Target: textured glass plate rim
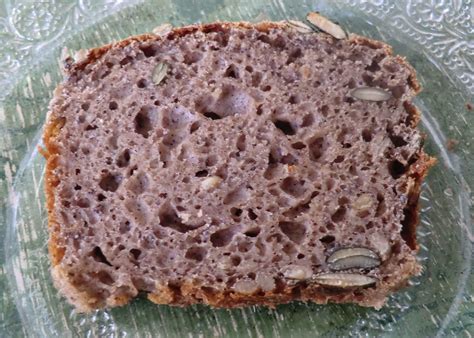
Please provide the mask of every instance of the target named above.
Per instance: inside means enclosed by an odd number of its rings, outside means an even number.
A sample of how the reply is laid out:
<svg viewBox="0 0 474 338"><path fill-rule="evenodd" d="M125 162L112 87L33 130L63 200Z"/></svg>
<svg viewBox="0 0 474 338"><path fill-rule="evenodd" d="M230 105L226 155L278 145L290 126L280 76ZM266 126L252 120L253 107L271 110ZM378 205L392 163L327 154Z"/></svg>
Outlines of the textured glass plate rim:
<svg viewBox="0 0 474 338"><path fill-rule="evenodd" d="M436 143L439 147L442 156L444 161L449 164L450 167L454 169L457 165L452 163L442 140L446 138L441 131L437 128L435 120L430 121L431 117L429 116L423 116L423 122L424 124L430 132L431 136L435 138ZM460 205L462 213L468 220L469 216L469 211L466 207L469 198L467 189L463 189L462 193L460 196ZM22 170L24 170L31 158L37 155L36 150L34 150L23 160L17 175L13 186L13 190L16 191L17 183L18 178L22 176ZM13 221L16 216L15 212L18 205L18 198L13 202L13 206L9 214L9 220ZM459 299L455 299L449 312L454 314L456 306L460 301ZM470 274L465 274L464 279L459 283L466 285ZM461 176L462 183L461 186L467 188L468 186L465 182L463 177ZM38 133L34 140L39 140L40 134ZM12 236L7 236L6 241L12 239ZM449 324L446 322L441 326L445 327ZM466 264L470 264L469 260L464 263ZM463 249L469 249L468 245ZM470 257L469 253L466 257Z"/></svg>

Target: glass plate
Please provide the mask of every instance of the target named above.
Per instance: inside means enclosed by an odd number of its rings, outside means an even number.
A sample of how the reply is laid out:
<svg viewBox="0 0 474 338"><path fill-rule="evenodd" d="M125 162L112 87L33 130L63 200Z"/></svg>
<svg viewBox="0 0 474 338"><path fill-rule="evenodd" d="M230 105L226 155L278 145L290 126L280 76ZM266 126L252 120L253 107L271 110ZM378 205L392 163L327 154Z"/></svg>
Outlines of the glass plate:
<svg viewBox="0 0 474 338"><path fill-rule="evenodd" d="M0 237L5 239L4 245L0 245L0 336L207 336L279 336L284 337L323 336L436 336L449 335L472 337L474 331L473 278L471 271L473 233L472 229L474 173L474 112L468 108L474 89L474 33L471 2L467 0L378 1L216 0L159 0L151 2L101 0L27 1L5 0L0 3L0 204L4 217L0 217ZM422 216L418 234L421 247L419 258L425 268L422 276L412 280L412 286L391 297L387 305L380 311L349 305L321 305L296 303L279 306L274 310L258 307L230 310L214 310L204 306L193 306L185 309L154 305L141 298L124 307L86 315L78 314L58 295L51 282L47 250L46 212L44 206L43 184L44 160L36 151L52 91L61 78L58 63L63 45L72 50L92 47L135 34L146 32L165 21L177 25L218 20L241 20L256 21L267 19L303 18L310 10L317 10L337 21L349 31L386 41L394 46L395 52L404 55L417 70L424 90L416 102L423 112L422 128L427 134L427 152L439 158L438 165L431 170L422 192Z"/></svg>

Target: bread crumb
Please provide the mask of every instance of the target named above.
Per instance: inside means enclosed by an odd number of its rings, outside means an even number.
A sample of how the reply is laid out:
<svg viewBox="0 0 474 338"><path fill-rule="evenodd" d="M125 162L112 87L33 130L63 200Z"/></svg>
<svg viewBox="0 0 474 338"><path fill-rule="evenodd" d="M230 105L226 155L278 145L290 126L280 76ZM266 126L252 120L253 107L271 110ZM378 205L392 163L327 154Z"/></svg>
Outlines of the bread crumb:
<svg viewBox="0 0 474 338"><path fill-rule="evenodd" d="M471 111L474 109L474 105L472 103L468 102L466 104L466 108Z"/></svg>
<svg viewBox="0 0 474 338"><path fill-rule="evenodd" d="M454 139L450 138L448 138L446 142L446 147L449 151L453 151L459 143L459 140Z"/></svg>

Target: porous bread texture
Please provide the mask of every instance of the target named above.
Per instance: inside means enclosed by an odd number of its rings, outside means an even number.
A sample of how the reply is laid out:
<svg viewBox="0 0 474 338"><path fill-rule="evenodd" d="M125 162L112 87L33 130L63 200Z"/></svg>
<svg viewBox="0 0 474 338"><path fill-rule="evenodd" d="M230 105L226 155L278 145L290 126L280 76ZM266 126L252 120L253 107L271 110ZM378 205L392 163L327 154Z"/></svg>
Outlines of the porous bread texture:
<svg viewBox="0 0 474 338"><path fill-rule="evenodd" d="M150 300L162 304L183 305L203 303L218 307L232 307L259 304L271 306L295 300L319 302L353 302L365 306L381 307L389 293L406 284L408 278L420 270L415 258L416 248L415 230L420 183L433 160L424 154L417 125L420 115L410 100L420 90L412 68L383 43L352 35L348 40L337 40L323 33L300 34L279 23L219 23L174 29L168 36L142 35L90 51L86 59L69 66L67 77L55 93L44 134L52 274L57 287L80 312L124 304L141 292L147 292ZM342 247L368 247L379 255L383 264L364 273L377 279L376 285L366 288L334 289L307 280L297 281L286 278L288 271L299 269L311 275L329 271L326 256ZM388 90L393 96L384 102L361 101L351 97L350 90L363 86L379 87ZM162 83L153 84L152 73L160 61L170 67Z"/></svg>

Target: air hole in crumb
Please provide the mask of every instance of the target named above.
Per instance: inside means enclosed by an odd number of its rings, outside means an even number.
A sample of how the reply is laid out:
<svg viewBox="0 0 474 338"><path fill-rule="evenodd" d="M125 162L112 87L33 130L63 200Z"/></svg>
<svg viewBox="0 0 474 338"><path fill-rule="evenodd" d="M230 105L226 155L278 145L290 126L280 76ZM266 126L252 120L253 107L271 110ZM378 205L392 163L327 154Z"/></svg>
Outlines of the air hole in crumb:
<svg viewBox="0 0 474 338"><path fill-rule="evenodd" d="M314 122L314 116L312 114L308 114L304 116L302 122L301 127L307 127L311 126Z"/></svg>
<svg viewBox="0 0 474 338"><path fill-rule="evenodd" d="M195 63L196 63L202 59L203 55L201 52L197 51L192 51L194 52L189 52L184 55L184 63L188 65Z"/></svg>
<svg viewBox="0 0 474 338"><path fill-rule="evenodd" d="M194 229L195 228L187 225L183 223L179 217L174 209L167 203L162 205L158 214L161 226L173 229L181 233L185 233Z"/></svg>
<svg viewBox="0 0 474 338"><path fill-rule="evenodd" d="M126 209L135 220L138 224L144 225L148 223L150 217L150 213L147 205L143 202L137 199L133 198L128 198L124 203L124 205Z"/></svg>
<svg viewBox="0 0 474 338"><path fill-rule="evenodd" d="M190 248L186 251L185 258L188 259L194 260L199 262L203 261L207 253L207 250L204 248L195 246Z"/></svg>
<svg viewBox="0 0 474 338"><path fill-rule="evenodd" d="M259 116L261 116L263 114L263 110L262 105L259 105L257 108L256 114Z"/></svg>
<svg viewBox="0 0 474 338"><path fill-rule="evenodd" d="M318 161L321 158L323 154L324 138L322 137L317 137L312 139L308 142L309 154L310 160L314 161Z"/></svg>
<svg viewBox="0 0 474 338"><path fill-rule="evenodd" d="M259 234L261 230L260 228L256 227L254 228L252 228L246 231L245 232L244 234L249 237L257 237Z"/></svg>
<svg viewBox="0 0 474 338"><path fill-rule="evenodd" d="M223 201L223 203L227 205L230 204L234 204L247 200L248 193L247 192L245 188L237 188L226 195Z"/></svg>
<svg viewBox="0 0 474 338"><path fill-rule="evenodd" d="M403 137L396 135L390 135L390 138L392 142L395 147L401 147L407 145L407 143L403 138Z"/></svg>
<svg viewBox="0 0 474 338"><path fill-rule="evenodd" d="M241 262L241 260L242 260L240 256L232 256L231 259L232 265L235 266L239 266Z"/></svg>
<svg viewBox="0 0 474 338"><path fill-rule="evenodd" d="M126 167L129 165L131 157L130 156L130 151L127 149L126 149L119 155L116 161L117 166L121 168Z"/></svg>
<svg viewBox="0 0 474 338"><path fill-rule="evenodd" d="M253 67L249 65L245 67L245 70L249 72L250 73L254 72L253 71Z"/></svg>
<svg viewBox="0 0 474 338"><path fill-rule="evenodd" d="M76 184L74 187L74 190L78 191L76 190L80 190L83 188L81 186Z"/></svg>
<svg viewBox="0 0 474 338"><path fill-rule="evenodd" d="M267 92L271 90L273 88L269 85L267 85L263 87L262 90L262 91Z"/></svg>
<svg viewBox="0 0 474 338"><path fill-rule="evenodd" d="M150 132L153 128L152 126L152 122L150 116L150 112L148 108L143 107L135 117L134 122L135 128L135 132L141 135L146 138L148 138Z"/></svg>
<svg viewBox="0 0 474 338"><path fill-rule="evenodd" d="M241 134L238 138L236 144L238 150L241 151L245 151L246 147L246 136L245 134Z"/></svg>
<svg viewBox="0 0 474 338"><path fill-rule="evenodd" d="M335 180L331 178L327 178L325 184L326 182L326 190L328 191L332 190L335 184Z"/></svg>
<svg viewBox="0 0 474 338"><path fill-rule="evenodd" d="M297 48L290 52L287 62L286 63L286 64L290 64L292 63L297 59L303 56L303 53L301 49L299 48Z"/></svg>
<svg viewBox="0 0 474 338"><path fill-rule="evenodd" d="M340 222L341 221L345 218L346 210L346 208L342 206L338 208L335 213L331 216L331 220L336 223Z"/></svg>
<svg viewBox="0 0 474 338"><path fill-rule="evenodd" d="M89 131L94 130L98 128L96 125L90 125L90 124L86 126L85 131Z"/></svg>
<svg viewBox="0 0 474 338"><path fill-rule="evenodd" d="M130 56L127 56L124 58L119 62L121 66L125 66L127 64L132 62L133 60L134 59Z"/></svg>
<svg viewBox="0 0 474 338"><path fill-rule="evenodd" d="M239 77L239 69L234 65L230 65L226 70L224 74L225 77L229 77L238 79Z"/></svg>
<svg viewBox="0 0 474 338"><path fill-rule="evenodd" d="M280 129L285 135L295 135L296 132L295 131L291 123L287 121L283 120L277 120L273 122L276 128Z"/></svg>
<svg viewBox="0 0 474 338"><path fill-rule="evenodd" d="M76 201L76 205L81 208L89 208L91 205L90 200L86 198L82 198Z"/></svg>
<svg viewBox="0 0 474 338"><path fill-rule="evenodd" d="M416 208L409 207L403 210L404 217L401 222L402 228L400 233L402 238L413 251L417 248L416 239L416 230L417 216L417 212ZM398 252L400 250L397 248ZM397 250L392 250L395 252Z"/></svg>
<svg viewBox="0 0 474 338"><path fill-rule="evenodd" d="M390 162L388 167L390 175L395 179L397 179L401 177L406 171L406 169L404 165L400 162L398 160L394 160Z"/></svg>
<svg viewBox="0 0 474 338"><path fill-rule="evenodd" d="M323 105L320 109L320 111L322 115L322 116L327 117L329 111L329 107L327 105Z"/></svg>
<svg viewBox="0 0 474 338"><path fill-rule="evenodd" d="M249 219L254 220L256 220L258 217L252 209L248 209L248 215Z"/></svg>
<svg viewBox="0 0 474 338"><path fill-rule="evenodd" d="M299 150L303 149L307 146L303 143L301 142L298 142L294 143L290 146L292 146L292 148Z"/></svg>
<svg viewBox="0 0 474 338"><path fill-rule="evenodd" d="M377 60L373 60L371 64L365 68L367 70L371 72L375 72L381 69L380 68L380 67Z"/></svg>
<svg viewBox="0 0 474 338"><path fill-rule="evenodd" d="M148 57L146 58L152 57L156 55L157 49L155 45L151 45L147 44L145 45L143 45L139 46L140 50L144 53L145 57Z"/></svg>
<svg viewBox="0 0 474 338"><path fill-rule="evenodd" d="M236 230L233 226L228 228L219 230L210 235L210 240L211 242L214 247L223 247L227 245L231 242Z"/></svg>
<svg viewBox="0 0 474 338"><path fill-rule="evenodd" d="M88 102L85 102L81 104L81 108L86 111L89 109L90 105Z"/></svg>
<svg viewBox="0 0 474 338"><path fill-rule="evenodd" d="M340 163L344 161L345 157L342 155L337 156L334 160L334 163Z"/></svg>
<svg viewBox="0 0 474 338"><path fill-rule="evenodd" d="M392 95L397 99L399 99L403 95L405 91L405 86L403 85L399 85L401 86L395 86L391 88Z"/></svg>
<svg viewBox="0 0 474 338"><path fill-rule="evenodd" d="M191 134L198 130L200 126L200 122L198 121L196 121L192 123L190 127L190 134Z"/></svg>
<svg viewBox="0 0 474 338"><path fill-rule="evenodd" d="M196 178L197 177L207 177L208 175L208 171L206 170L201 170L195 173Z"/></svg>
<svg viewBox="0 0 474 338"><path fill-rule="evenodd" d="M263 77L262 73L258 72L256 72L252 74L252 78L251 83L253 87L258 87L260 84Z"/></svg>
<svg viewBox="0 0 474 338"><path fill-rule="evenodd" d="M98 194L97 196L97 200L100 202L105 200L106 198L107 197L102 194Z"/></svg>
<svg viewBox="0 0 474 338"><path fill-rule="evenodd" d="M294 94L296 95L291 95L289 98L288 102L291 104L297 104L301 102L301 100L299 96L300 95Z"/></svg>
<svg viewBox="0 0 474 338"><path fill-rule="evenodd" d="M250 251L251 247L252 247L252 243L248 241L241 241L238 245L238 250L243 253L246 252Z"/></svg>
<svg viewBox="0 0 474 338"><path fill-rule="evenodd" d="M144 172L140 172L137 174L130 178L126 184L127 189L136 195L139 195L145 192L148 188L149 184L149 180L148 175Z"/></svg>
<svg viewBox="0 0 474 338"><path fill-rule="evenodd" d="M117 102L113 101L112 100L109 104L109 109L111 110L115 110L119 107L118 106Z"/></svg>
<svg viewBox="0 0 474 338"><path fill-rule="evenodd" d="M295 197L300 197L304 194L306 190L305 185L305 181L303 180L299 180L293 177L286 177L282 182L280 186L281 189L286 193Z"/></svg>
<svg viewBox="0 0 474 338"><path fill-rule="evenodd" d="M378 204L375 215L378 217L382 216L386 211L386 207L385 200L383 195L379 193L378 195L377 193L377 198Z"/></svg>
<svg viewBox="0 0 474 338"><path fill-rule="evenodd" d="M141 254L141 250L137 249L134 248L129 251L134 260L138 260Z"/></svg>
<svg viewBox="0 0 474 338"><path fill-rule="evenodd" d="M99 183L100 188L106 191L108 191L115 192L118 188L122 180L121 176L117 174L118 175L111 174L109 173L102 177Z"/></svg>
<svg viewBox="0 0 474 338"><path fill-rule="evenodd" d="M364 129L362 132L362 137L365 142L369 142L372 141L372 130L368 129Z"/></svg>
<svg viewBox="0 0 474 338"><path fill-rule="evenodd" d="M209 155L206 160L205 163L207 167L211 167L216 165L218 161L218 157L215 155Z"/></svg>
<svg viewBox="0 0 474 338"><path fill-rule="evenodd" d="M368 210L361 210L363 211L359 211L357 214L357 216L361 218L365 218L369 216L370 215L370 211Z"/></svg>
<svg viewBox="0 0 474 338"><path fill-rule="evenodd" d="M282 158L280 159L280 163L290 165L294 165L298 163L298 159L296 157L291 154L289 154L282 156Z"/></svg>
<svg viewBox="0 0 474 338"><path fill-rule="evenodd" d="M98 278L100 282L106 285L111 285L114 283L114 279L112 277L108 272L104 271L99 271L97 274L97 278Z"/></svg>
<svg viewBox="0 0 474 338"><path fill-rule="evenodd" d="M222 118L221 116L213 112L204 112L203 115L208 118L212 120L218 120Z"/></svg>
<svg viewBox="0 0 474 338"><path fill-rule="evenodd" d="M335 237L331 235L325 235L324 237L320 238L320 241L325 244L329 244L335 241Z"/></svg>
<svg viewBox="0 0 474 338"><path fill-rule="evenodd" d="M262 34L258 36L257 39L258 40L262 42L267 44L271 44L272 40L271 39L268 35L264 34Z"/></svg>
<svg viewBox="0 0 474 338"><path fill-rule="evenodd" d="M148 83L147 84L147 80L145 79L139 79L141 80L137 81L137 87L140 88L146 88Z"/></svg>
<svg viewBox="0 0 474 338"><path fill-rule="evenodd" d="M305 258L305 255L301 253L300 252L297 256L297 259L301 259Z"/></svg>
<svg viewBox="0 0 474 338"><path fill-rule="evenodd" d="M242 215L243 211L242 209L233 207L230 210L230 212L233 218L238 218Z"/></svg>
<svg viewBox="0 0 474 338"><path fill-rule="evenodd" d="M278 226L282 232L284 234L293 242L294 242L298 244L302 242L306 234L306 228L304 224L297 222L292 222L284 221L278 223Z"/></svg>
<svg viewBox="0 0 474 338"><path fill-rule="evenodd" d="M108 261L106 257L103 253L100 247L96 246L91 253L92 258L97 262L105 264L109 266L112 266L112 264Z"/></svg>

